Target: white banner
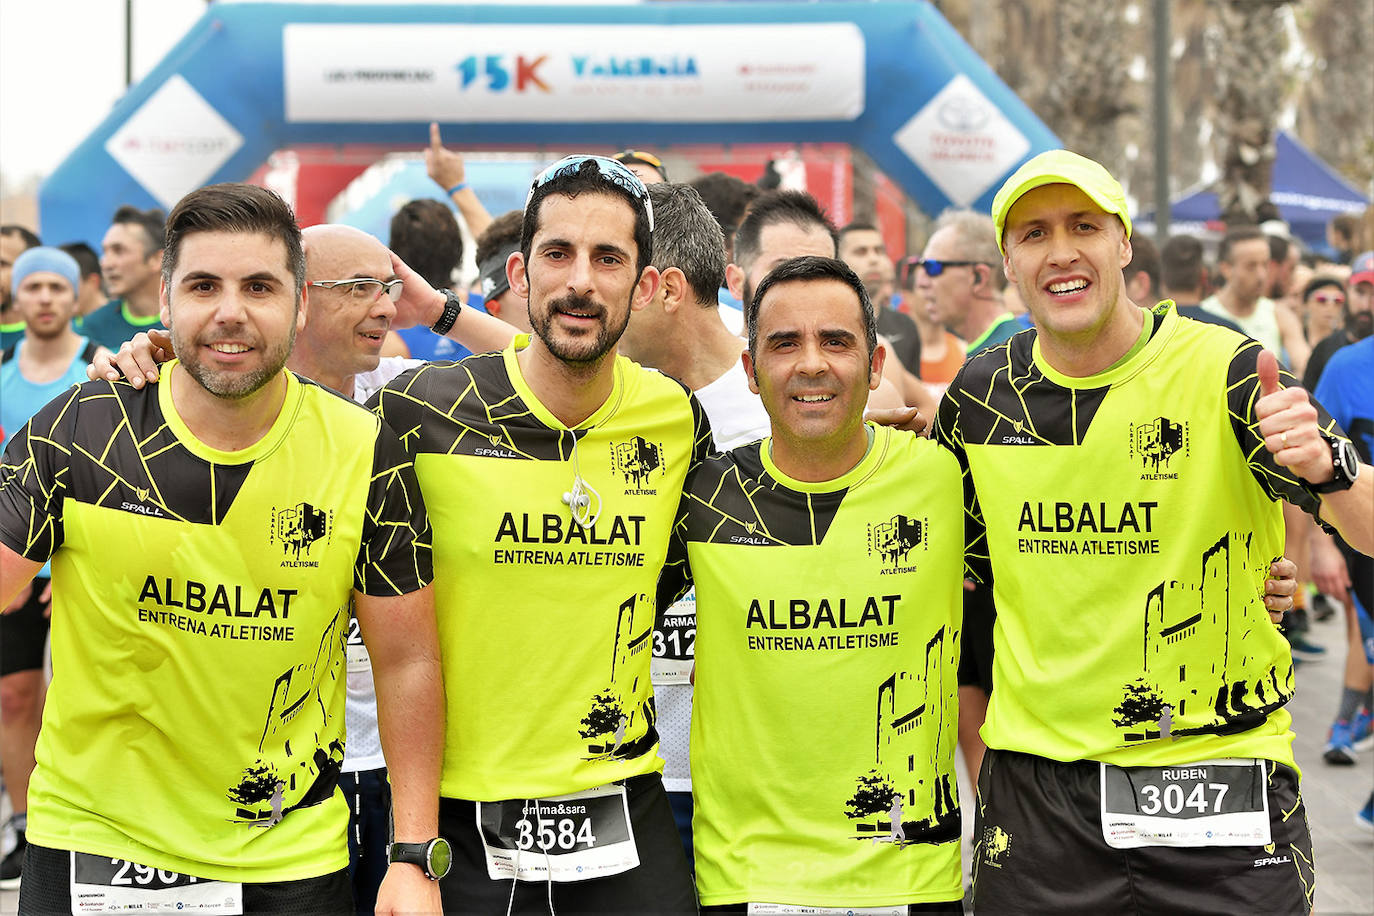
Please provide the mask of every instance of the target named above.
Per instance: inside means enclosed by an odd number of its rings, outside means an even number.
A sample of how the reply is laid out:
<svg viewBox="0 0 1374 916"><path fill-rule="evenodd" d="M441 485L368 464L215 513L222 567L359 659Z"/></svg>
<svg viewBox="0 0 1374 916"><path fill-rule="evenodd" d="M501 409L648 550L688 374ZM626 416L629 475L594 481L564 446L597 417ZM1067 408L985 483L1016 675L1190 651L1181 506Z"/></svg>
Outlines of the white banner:
<svg viewBox="0 0 1374 916"><path fill-rule="evenodd" d="M851 22L806 24L626 25L290 24L284 28L285 117L291 122L455 121L460 122L658 122L839 121L857 119L865 105L865 43L860 29Z"/></svg>

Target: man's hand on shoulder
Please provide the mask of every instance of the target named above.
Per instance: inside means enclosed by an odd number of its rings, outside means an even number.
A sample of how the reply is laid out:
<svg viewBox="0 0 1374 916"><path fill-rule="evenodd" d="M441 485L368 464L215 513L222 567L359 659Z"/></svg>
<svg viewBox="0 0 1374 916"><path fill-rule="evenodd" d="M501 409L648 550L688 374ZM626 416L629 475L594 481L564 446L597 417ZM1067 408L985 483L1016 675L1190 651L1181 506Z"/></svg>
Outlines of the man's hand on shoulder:
<svg viewBox="0 0 1374 916"><path fill-rule="evenodd" d="M102 347L87 370L89 380L105 379L113 382L125 377L133 388L141 388L147 382L156 382L159 377L159 364L169 361L173 356L170 333L159 328L146 332L139 332L131 340L124 342L115 354Z"/></svg>
<svg viewBox="0 0 1374 916"><path fill-rule="evenodd" d="M864 419L881 425L921 434L927 429L928 421L917 407L910 406L895 408L871 408L865 411Z"/></svg>

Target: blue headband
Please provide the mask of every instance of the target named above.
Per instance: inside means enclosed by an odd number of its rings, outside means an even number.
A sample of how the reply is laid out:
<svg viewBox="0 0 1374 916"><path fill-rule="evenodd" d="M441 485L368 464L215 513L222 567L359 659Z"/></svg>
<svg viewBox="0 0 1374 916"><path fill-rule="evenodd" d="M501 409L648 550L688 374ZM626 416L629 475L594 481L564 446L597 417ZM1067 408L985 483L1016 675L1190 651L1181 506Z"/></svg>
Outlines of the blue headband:
<svg viewBox="0 0 1374 916"><path fill-rule="evenodd" d="M12 269L11 286L11 293L17 293L23 281L31 274L45 272L57 274L68 281L74 294L78 294L80 287L80 267L73 257L58 248L46 246L40 246L27 249L15 261Z"/></svg>

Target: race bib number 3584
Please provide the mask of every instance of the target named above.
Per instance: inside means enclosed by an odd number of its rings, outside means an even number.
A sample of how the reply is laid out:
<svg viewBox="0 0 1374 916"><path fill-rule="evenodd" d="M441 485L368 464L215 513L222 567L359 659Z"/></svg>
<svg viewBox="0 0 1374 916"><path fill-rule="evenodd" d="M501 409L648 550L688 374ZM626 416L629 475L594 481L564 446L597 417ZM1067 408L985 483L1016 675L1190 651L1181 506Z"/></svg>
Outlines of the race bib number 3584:
<svg viewBox="0 0 1374 916"><path fill-rule="evenodd" d="M489 876L494 880L518 880L571 882L619 874L638 866L639 860L630 823L625 787L611 784L571 795L542 799L522 799L477 803L477 826L485 848Z"/></svg>
<svg viewBox="0 0 1374 916"><path fill-rule="evenodd" d="M207 880L114 858L71 852L71 911L74 916L89 914L144 913L242 914L242 884Z"/></svg>
<svg viewBox="0 0 1374 916"><path fill-rule="evenodd" d="M1135 848L1145 846L1201 847L1210 846L1263 846L1272 842L1263 762L1255 760L1208 760L1169 767L1119 767L1101 764L1102 829L1105 841L1113 848Z"/></svg>

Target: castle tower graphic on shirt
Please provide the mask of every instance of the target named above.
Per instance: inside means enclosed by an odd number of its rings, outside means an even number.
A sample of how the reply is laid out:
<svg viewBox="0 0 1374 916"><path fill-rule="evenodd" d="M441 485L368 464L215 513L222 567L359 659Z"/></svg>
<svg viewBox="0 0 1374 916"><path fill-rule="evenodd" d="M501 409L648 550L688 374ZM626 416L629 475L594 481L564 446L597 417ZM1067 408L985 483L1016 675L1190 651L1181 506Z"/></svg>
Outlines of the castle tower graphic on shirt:
<svg viewBox="0 0 1374 916"><path fill-rule="evenodd" d="M648 675L645 665L632 665L631 661L650 649L652 643L653 615L643 595L631 595L617 608L617 624L610 659L608 684L590 699L588 712L579 723L579 735L587 741L587 759L618 758L633 758L644 752L657 737L653 727L656 717L651 694L638 709L626 709L624 697L637 694L641 674ZM645 734L637 740L624 740L642 720L648 727Z"/></svg>
<svg viewBox="0 0 1374 916"><path fill-rule="evenodd" d="M1292 667L1255 666L1246 655L1257 627L1273 627L1266 613L1253 610L1256 583L1262 583L1271 558L1252 556L1253 534L1246 532L1227 532L1200 555L1197 580L1163 580L1142 601L1140 674L1123 684L1122 702L1113 710L1113 724L1122 730L1123 744L1254 727L1292 697L1294 686ZM1260 673L1247 679L1247 671Z"/></svg>
<svg viewBox="0 0 1374 916"><path fill-rule="evenodd" d="M939 760L953 761L952 745L957 736L957 721L945 715L946 678L954 676L959 648L958 631L941 626L924 644L924 667L920 672L895 671L877 685L874 718L874 752L872 766L856 777L854 794L845 803L844 812L855 839L904 846L917 843L941 843L958 839L962 820L956 796L955 774Z"/></svg>

